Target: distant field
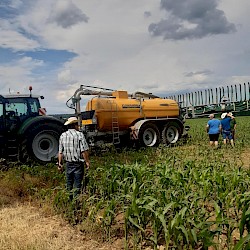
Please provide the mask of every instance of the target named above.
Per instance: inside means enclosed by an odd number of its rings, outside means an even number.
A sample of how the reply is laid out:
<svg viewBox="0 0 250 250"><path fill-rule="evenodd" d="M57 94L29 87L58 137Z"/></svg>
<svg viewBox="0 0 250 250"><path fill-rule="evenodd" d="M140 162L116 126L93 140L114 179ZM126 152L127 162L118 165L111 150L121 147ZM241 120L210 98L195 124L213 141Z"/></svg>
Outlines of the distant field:
<svg viewBox="0 0 250 250"><path fill-rule="evenodd" d="M88 183L76 212L74 204L67 201L68 196L64 189L64 175L56 173L56 166L51 165L43 166L19 166L0 173L0 205L11 204L11 200L31 200L39 204L46 204L72 224L77 224L82 231L101 230L104 239L113 240L119 238L125 238L125 247L129 249L146 249L163 247L171 249L206 249L213 246L209 249L242 249L247 246L249 238L250 222L250 198L249 194L250 182L250 117L236 117L237 121L236 142L234 147L221 145L219 149L210 148L205 128L208 119L191 119L186 122L191 128L189 133L191 137L186 144L180 144L173 147L160 146L156 148L152 148L136 150L125 150L119 153L114 150L110 152L99 152L91 156L92 166L88 173Z"/></svg>

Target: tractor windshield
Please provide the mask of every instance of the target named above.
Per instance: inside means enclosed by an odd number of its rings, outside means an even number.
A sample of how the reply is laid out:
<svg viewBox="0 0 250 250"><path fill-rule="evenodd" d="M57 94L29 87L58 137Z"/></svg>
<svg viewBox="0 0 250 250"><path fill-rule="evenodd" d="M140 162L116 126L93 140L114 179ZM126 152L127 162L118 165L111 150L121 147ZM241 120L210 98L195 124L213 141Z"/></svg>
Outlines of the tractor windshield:
<svg viewBox="0 0 250 250"><path fill-rule="evenodd" d="M37 115L40 107L39 101L37 99L33 98L10 98L9 97L8 102L6 105L6 113L7 115L21 117L25 116L32 115L32 114Z"/></svg>

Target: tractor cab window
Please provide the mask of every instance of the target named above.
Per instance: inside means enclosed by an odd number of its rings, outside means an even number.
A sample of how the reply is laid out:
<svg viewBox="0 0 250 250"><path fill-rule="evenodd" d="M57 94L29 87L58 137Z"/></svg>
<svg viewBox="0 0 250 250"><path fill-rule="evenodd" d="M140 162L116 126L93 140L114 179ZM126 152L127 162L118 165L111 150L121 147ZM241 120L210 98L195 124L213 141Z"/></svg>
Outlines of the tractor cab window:
<svg viewBox="0 0 250 250"><path fill-rule="evenodd" d="M30 107L32 113L38 113L39 112L40 104L38 100L36 99L29 99L29 103Z"/></svg>
<svg viewBox="0 0 250 250"><path fill-rule="evenodd" d="M25 103L21 100L9 100L9 102L10 103L6 104L6 115L10 117L18 117L27 115L28 113L27 103Z"/></svg>
<svg viewBox="0 0 250 250"><path fill-rule="evenodd" d="M4 116L3 115L3 105L4 104L0 103L0 117Z"/></svg>
<svg viewBox="0 0 250 250"><path fill-rule="evenodd" d="M4 104L0 103L0 132L4 126L3 112L3 105Z"/></svg>

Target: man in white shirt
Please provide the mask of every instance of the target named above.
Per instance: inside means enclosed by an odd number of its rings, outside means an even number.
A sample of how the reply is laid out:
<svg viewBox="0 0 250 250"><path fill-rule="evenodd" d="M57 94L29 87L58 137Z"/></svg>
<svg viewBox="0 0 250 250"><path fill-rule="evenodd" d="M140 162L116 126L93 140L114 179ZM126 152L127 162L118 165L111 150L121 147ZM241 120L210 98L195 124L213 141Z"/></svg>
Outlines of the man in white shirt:
<svg viewBox="0 0 250 250"><path fill-rule="evenodd" d="M89 147L83 134L83 133L79 132L78 119L75 117L70 117L64 124L68 129L67 131L61 134L59 141L58 167L59 171L63 170L63 161L67 162L66 163L66 182L68 191L75 190L74 194L75 196L80 194L82 189L82 183L84 175L84 161L87 169L89 169L90 165L89 156ZM72 194L70 198L73 198Z"/></svg>

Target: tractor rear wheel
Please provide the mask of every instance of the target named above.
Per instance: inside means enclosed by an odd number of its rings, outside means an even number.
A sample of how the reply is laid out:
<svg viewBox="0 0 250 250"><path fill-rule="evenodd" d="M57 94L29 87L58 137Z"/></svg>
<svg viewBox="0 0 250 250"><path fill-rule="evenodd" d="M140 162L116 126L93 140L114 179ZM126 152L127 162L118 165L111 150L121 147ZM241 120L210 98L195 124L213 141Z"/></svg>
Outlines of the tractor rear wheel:
<svg viewBox="0 0 250 250"><path fill-rule="evenodd" d="M44 124L38 124L34 126L31 130L27 131L23 138L24 138L21 144L21 150L20 154L21 161L25 162L33 159L37 161L44 162L48 162L52 159L56 157L58 152L59 140L60 135L63 131L63 127L58 124L50 123Z"/></svg>
<svg viewBox="0 0 250 250"><path fill-rule="evenodd" d="M160 134L159 130L155 124L151 123L144 123L140 129L139 134L139 142L141 146L151 147L158 146L158 145L160 141Z"/></svg>
<svg viewBox="0 0 250 250"><path fill-rule="evenodd" d="M168 122L164 127L162 131L162 142L167 145L176 143L179 139L181 135L181 129L179 125L175 122Z"/></svg>

